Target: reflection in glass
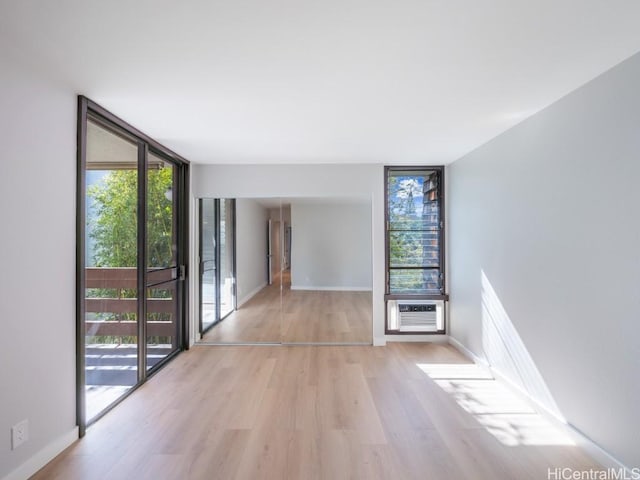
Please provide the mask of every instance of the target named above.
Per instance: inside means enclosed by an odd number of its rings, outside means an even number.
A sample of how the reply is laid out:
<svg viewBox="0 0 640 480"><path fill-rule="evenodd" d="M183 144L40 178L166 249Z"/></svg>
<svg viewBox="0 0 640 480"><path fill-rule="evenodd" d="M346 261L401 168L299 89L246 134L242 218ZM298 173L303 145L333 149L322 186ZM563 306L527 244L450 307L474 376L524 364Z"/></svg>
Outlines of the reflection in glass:
<svg viewBox="0 0 640 480"><path fill-rule="evenodd" d="M208 329L231 313L235 310L235 236L235 199L200 199L200 243L199 247L200 257L200 334L203 335Z"/></svg>
<svg viewBox="0 0 640 480"><path fill-rule="evenodd" d="M221 205L222 231L227 232L231 230L227 222L235 220L239 234L236 243L238 278L222 273L234 263L225 260L223 251L230 249L231 243L227 234L220 236L220 289L229 288L225 277L237 282L230 291L237 289L237 308L202 336L202 341L209 343L345 343L370 344L372 339L372 317L371 204L369 198L338 198L243 198L235 200L235 216L229 216L222 204L229 200L216 199Z"/></svg>
<svg viewBox="0 0 640 480"><path fill-rule="evenodd" d="M201 199L200 202L200 333L204 332L212 326L216 321L216 300L217 296L216 291L217 284L216 279L216 226L215 203L215 199Z"/></svg>
<svg viewBox="0 0 640 480"><path fill-rule="evenodd" d="M234 295L234 271L233 262L234 246L233 237L234 233L233 216L233 200L229 199L220 199L219 229L220 247L220 283L219 287L220 293L220 318L224 318L235 309Z"/></svg>
<svg viewBox="0 0 640 480"><path fill-rule="evenodd" d="M282 343L359 343L366 344L372 341L372 325L371 204L369 198L289 198L283 200L283 222L286 230L291 232L289 269L283 272L290 281L283 281Z"/></svg>

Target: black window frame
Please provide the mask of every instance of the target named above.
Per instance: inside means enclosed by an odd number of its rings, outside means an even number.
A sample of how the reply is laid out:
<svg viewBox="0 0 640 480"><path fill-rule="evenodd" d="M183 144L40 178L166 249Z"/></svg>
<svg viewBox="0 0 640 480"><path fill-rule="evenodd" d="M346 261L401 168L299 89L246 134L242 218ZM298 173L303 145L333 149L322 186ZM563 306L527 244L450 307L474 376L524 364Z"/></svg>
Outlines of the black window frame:
<svg viewBox="0 0 640 480"><path fill-rule="evenodd" d="M434 166L420 165L416 166L384 166L385 234L385 306L388 300L437 300L448 301L446 269L446 239L445 235L446 227L445 167L440 165ZM441 279L441 288L439 294L427 293L392 293L390 287L390 271L399 267L390 267L390 234L389 201L389 178L391 173L405 172L409 173L422 171L429 172L438 171L439 179L438 191L440 232L439 241L439 256L438 260ZM442 331L434 332L400 332L396 330L388 330L388 320L385 314L385 334L442 334Z"/></svg>

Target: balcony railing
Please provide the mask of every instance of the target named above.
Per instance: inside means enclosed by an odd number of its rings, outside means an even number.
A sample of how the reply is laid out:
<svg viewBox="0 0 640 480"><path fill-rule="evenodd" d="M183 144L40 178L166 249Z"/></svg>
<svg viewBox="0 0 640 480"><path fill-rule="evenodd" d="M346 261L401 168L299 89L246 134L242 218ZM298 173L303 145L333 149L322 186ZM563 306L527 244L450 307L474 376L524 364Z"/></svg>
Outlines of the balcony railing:
<svg viewBox="0 0 640 480"><path fill-rule="evenodd" d="M138 299L117 295L113 297L85 297L85 309L87 314L111 314L117 319L92 319L85 319L86 336L138 336L137 321L130 318L137 317ZM146 303L147 315L168 318L168 320L159 320L147 318L147 337L171 337L171 343L175 342L175 326L174 322L176 317L173 285L169 283L162 285L162 281L171 282L172 278L172 269L165 269L154 272L153 276L154 283L161 284L152 288L171 292L170 298L148 298ZM137 291L137 268L87 268L85 276L85 289L97 289L112 290L119 293L124 290Z"/></svg>

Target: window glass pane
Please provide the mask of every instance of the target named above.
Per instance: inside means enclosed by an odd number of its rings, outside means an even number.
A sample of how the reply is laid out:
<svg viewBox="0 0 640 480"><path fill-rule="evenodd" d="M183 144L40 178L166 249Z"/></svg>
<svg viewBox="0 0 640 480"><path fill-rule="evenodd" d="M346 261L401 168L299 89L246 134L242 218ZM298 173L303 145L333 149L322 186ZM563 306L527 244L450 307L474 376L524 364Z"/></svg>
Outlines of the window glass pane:
<svg viewBox="0 0 640 480"><path fill-rule="evenodd" d="M177 265L177 242L176 238L173 195L175 166L150 152L148 157L147 186L147 269L165 268Z"/></svg>
<svg viewBox="0 0 640 480"><path fill-rule="evenodd" d="M137 280L138 196L137 145L90 119L87 123L87 149L85 179L86 209L85 240L85 377L86 419L90 421L137 383L138 379L138 322L137 313L138 299Z"/></svg>
<svg viewBox="0 0 640 480"><path fill-rule="evenodd" d="M389 272L390 291L397 294L441 294L440 270L436 269L424 270L426 269L391 269Z"/></svg>
<svg viewBox="0 0 640 480"><path fill-rule="evenodd" d="M396 267L418 266L422 267L439 267L439 243L440 231L391 231L389 234L389 267Z"/></svg>
<svg viewBox="0 0 640 480"><path fill-rule="evenodd" d="M178 272L177 265L177 244L175 206L176 202L175 194L176 165L150 152L148 158L146 176L146 229L147 269L146 283L148 287L146 299L146 345L146 370L152 368L178 348L178 322L176 293Z"/></svg>
<svg viewBox="0 0 640 480"><path fill-rule="evenodd" d="M177 340L177 308L176 295L177 281L170 281L147 289L147 297L146 301L147 311L147 337L146 368L149 370L178 347Z"/></svg>
<svg viewBox="0 0 640 480"><path fill-rule="evenodd" d="M387 185L387 203L388 223L387 227L389 280L388 291L393 294L440 294L442 285L440 277L441 245L441 212L440 171L431 169L417 169L388 170ZM429 269L410 269L405 267L429 267Z"/></svg>
<svg viewBox="0 0 640 480"><path fill-rule="evenodd" d="M436 230L440 228L438 226L439 220L431 220L427 218L420 217L396 216L390 216L389 225L389 231L416 230Z"/></svg>
<svg viewBox="0 0 640 480"><path fill-rule="evenodd" d="M426 170L420 173L389 172L388 183L388 202L389 220L391 224L398 224L405 228L425 228L430 226L434 227L438 226L439 217L438 172Z"/></svg>
<svg viewBox="0 0 640 480"><path fill-rule="evenodd" d="M390 176L388 185L389 189L389 217L391 222L400 222L408 220L418 219L422 216L423 196L423 175L413 175L411 176Z"/></svg>
<svg viewBox="0 0 640 480"><path fill-rule="evenodd" d="M419 209L411 211L407 215L406 209L394 208L394 204L390 202L389 219L389 230L439 230L440 214L439 200L423 203Z"/></svg>

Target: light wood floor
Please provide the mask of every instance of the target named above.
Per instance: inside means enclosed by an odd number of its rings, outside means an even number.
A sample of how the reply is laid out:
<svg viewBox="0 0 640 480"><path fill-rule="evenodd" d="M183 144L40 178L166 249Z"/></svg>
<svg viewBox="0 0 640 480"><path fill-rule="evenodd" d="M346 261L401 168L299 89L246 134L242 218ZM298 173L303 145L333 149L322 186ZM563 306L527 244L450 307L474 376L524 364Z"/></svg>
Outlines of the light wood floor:
<svg viewBox="0 0 640 480"><path fill-rule="evenodd" d="M357 343L372 344L372 292L291 290L288 272L283 273L281 290L279 278L260 292L204 335L202 341L213 343Z"/></svg>
<svg viewBox="0 0 640 480"><path fill-rule="evenodd" d="M548 468L563 467L578 469L599 468L577 446L565 445L563 437L542 428L533 411L495 396L497 384L447 345L406 343L383 346L197 346L179 356L88 431L84 437L32 478L39 480L148 479L152 480L185 479L434 479L455 480L546 479Z"/></svg>

